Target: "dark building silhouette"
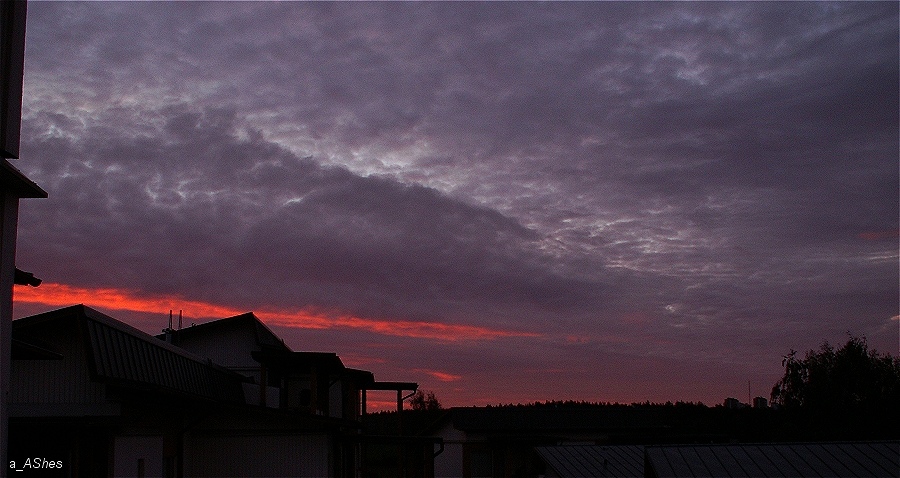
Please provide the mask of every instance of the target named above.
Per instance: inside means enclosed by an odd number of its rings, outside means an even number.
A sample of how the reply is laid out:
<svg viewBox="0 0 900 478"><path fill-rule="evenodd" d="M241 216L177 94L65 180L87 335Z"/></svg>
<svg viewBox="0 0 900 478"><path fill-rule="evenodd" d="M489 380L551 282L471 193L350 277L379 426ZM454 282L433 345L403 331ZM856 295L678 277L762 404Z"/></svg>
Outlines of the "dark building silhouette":
<svg viewBox="0 0 900 478"><path fill-rule="evenodd" d="M6 464L8 407L4 397L8 396L11 344L12 297L13 285L16 281L15 256L19 199L24 198L46 198L46 193L13 166L7 159L19 157L19 148L25 45L26 11L27 3L23 0L1 0L0 5L0 461L4 466L0 467L0 476L6 476Z"/></svg>
<svg viewBox="0 0 900 478"><path fill-rule="evenodd" d="M209 477L233 476L260 477L360 477L365 466L361 452L367 441L362 424L365 390L380 387L371 372L347 368L335 353L293 351L251 313L177 330L168 329L156 338L82 304L16 320L13 329L10 459L19 463L38 452L62 463L68 476L122 476ZM433 464L426 460L406 476L433 476Z"/></svg>

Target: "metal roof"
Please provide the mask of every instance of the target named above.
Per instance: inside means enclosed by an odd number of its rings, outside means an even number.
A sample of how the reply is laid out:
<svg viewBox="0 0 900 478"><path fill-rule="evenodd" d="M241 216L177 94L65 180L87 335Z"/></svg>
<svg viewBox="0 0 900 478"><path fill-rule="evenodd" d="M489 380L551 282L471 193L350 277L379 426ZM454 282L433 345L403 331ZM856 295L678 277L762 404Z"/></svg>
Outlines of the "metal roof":
<svg viewBox="0 0 900 478"><path fill-rule="evenodd" d="M534 447L537 452L545 462L561 478L607 477L630 478L644 478L644 447L637 445L603 446L595 445L563 445L561 446L550 446Z"/></svg>
<svg viewBox="0 0 900 478"><path fill-rule="evenodd" d="M719 445L652 446L646 448L646 476L659 478L704 477L735 478L796 477L839 477L843 478L866 477L900 477L900 442L894 441L880 442L807 443Z"/></svg>
<svg viewBox="0 0 900 478"><path fill-rule="evenodd" d="M88 319L86 323L90 345L90 357L93 370L98 378L136 387L183 394L198 398L226 402L243 402L239 376L227 370L199 360L166 346L159 340L149 336L141 337L107 323Z"/></svg>
<svg viewBox="0 0 900 478"><path fill-rule="evenodd" d="M242 376L187 352L84 305L77 305L13 321L14 335L20 335L30 341L40 337L42 332L66 323L76 323L81 332L72 340L83 340L89 366L94 379L128 388L174 394L198 399L230 403L243 403Z"/></svg>

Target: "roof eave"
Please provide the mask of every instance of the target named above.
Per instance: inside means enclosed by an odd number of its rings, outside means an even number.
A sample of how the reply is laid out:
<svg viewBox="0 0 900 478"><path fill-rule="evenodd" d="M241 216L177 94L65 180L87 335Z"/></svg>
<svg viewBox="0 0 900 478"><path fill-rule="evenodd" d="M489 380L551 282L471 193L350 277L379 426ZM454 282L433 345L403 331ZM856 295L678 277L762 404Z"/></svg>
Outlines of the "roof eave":
<svg viewBox="0 0 900 478"><path fill-rule="evenodd" d="M18 198L46 198L49 194L28 178L4 158L0 161L0 184L7 190L13 192Z"/></svg>

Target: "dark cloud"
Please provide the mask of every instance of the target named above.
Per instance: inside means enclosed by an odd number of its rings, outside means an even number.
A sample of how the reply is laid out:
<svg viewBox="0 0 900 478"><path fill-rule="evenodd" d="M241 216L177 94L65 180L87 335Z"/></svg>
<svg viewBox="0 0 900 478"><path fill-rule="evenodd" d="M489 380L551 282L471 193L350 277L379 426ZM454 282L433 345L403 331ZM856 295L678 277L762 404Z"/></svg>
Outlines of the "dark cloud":
<svg viewBox="0 0 900 478"><path fill-rule="evenodd" d="M788 348L816 347L822 338L841 339L845 330L868 335L877 346L896 346L897 285L898 175L898 5L892 2L738 3L127 3L35 3L30 5L21 167L50 193L50 199L23 204L19 259L45 279L84 286L119 286L246 307L310 307L376 317L486 325L539 332L545 342L511 343L507 349L449 347L420 368L464 376L482 359L508 374L516 361L537 364L536 348L591 367L609 359L643 373L657 360L704 361L697 369L728 368L739 354L747 373ZM344 344L362 356L367 333L353 332ZM422 346L404 342L402 354L380 343L383 354L397 360ZM327 341L320 333L292 331L297 340Z"/></svg>
<svg viewBox="0 0 900 478"><path fill-rule="evenodd" d="M435 320L451 318L454 313L449 304L458 301L508 309L575 307L599 293L597 285L564 278L549 270L548 261L532 245L541 235L494 210L453 200L433 189L376 176L362 177L338 166L324 167L312 159L301 158L251 132L242 140L235 135L233 111L194 111L185 106L144 114L161 116L161 129L154 138L121 136L91 129L80 139L46 138L29 143L29 154L41 158L32 167L32 176L47 187L52 199L27 204L24 215L42 219L39 237L23 227L22 240L43 244L36 251L43 261L67 265L54 270L48 280L169 293L186 290L208 300L231 305L297 307L312 305L374 316L425 316ZM36 117L32 125L55 122L56 117ZM484 320L483 313L467 318L475 321Z"/></svg>

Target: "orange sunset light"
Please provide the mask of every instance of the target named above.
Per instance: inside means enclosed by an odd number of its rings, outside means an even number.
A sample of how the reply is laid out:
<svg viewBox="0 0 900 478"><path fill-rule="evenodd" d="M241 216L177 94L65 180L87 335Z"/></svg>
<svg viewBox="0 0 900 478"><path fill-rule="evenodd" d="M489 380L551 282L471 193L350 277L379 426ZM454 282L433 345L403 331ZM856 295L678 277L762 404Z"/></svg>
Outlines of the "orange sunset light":
<svg viewBox="0 0 900 478"><path fill-rule="evenodd" d="M364 318L347 315L330 316L303 310L292 311L275 309L262 309L256 312L266 322L272 325L308 329L350 328L386 335L447 341L490 340L507 337L537 337L537 333L493 329L478 326L402 320ZM240 314L246 311L230 307L204 302L187 300L175 295L146 296L134 291L111 288L82 288L68 285L44 282L39 288L16 286L14 296L16 302L60 307L79 303L116 310L153 313L158 313L176 308L190 310L192 316L207 318L222 318Z"/></svg>

